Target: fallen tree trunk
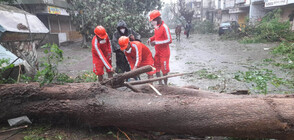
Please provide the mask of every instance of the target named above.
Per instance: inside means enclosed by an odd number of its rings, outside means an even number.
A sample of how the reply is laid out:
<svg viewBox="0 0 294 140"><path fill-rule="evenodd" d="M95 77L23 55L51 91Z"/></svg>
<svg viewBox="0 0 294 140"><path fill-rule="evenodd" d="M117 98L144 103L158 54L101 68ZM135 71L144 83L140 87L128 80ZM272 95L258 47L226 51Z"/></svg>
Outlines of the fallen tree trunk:
<svg viewBox="0 0 294 140"><path fill-rule="evenodd" d="M212 93L193 89L189 89L161 86L156 87L163 95L158 97L154 94L129 92L118 91L96 83L77 83L62 85L56 85L41 87L35 83L31 84L22 84L0 85L0 120L3 121L10 118L26 115L32 119L41 118L49 120L53 119L74 121L92 126L114 126L140 130L147 130L181 134L188 134L202 136L221 136L244 137L259 138L257 137L269 138L294 139L294 95L249 96L240 96ZM145 92L150 91L147 88Z"/></svg>
<svg viewBox="0 0 294 140"><path fill-rule="evenodd" d="M186 75L184 74L171 74L173 75L169 75L156 78L149 79L136 81L126 82L129 84L133 85L137 85L141 84L150 83L161 80L168 78L179 76Z"/></svg>
<svg viewBox="0 0 294 140"><path fill-rule="evenodd" d="M107 79L101 82L102 85L111 86L113 88L117 88L123 86L125 86L125 83L124 83L126 79L132 78L140 74L148 72L153 70L153 67L149 65L146 66L142 67L141 67L137 69L130 71L120 74L118 74L113 77L109 79Z"/></svg>

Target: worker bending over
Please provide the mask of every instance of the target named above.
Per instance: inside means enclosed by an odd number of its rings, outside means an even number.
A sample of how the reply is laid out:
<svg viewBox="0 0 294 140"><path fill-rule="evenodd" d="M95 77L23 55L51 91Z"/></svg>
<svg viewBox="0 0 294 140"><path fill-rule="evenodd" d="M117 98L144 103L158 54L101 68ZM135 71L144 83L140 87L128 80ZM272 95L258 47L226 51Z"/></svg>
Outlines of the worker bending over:
<svg viewBox="0 0 294 140"><path fill-rule="evenodd" d="M95 35L92 40L92 48L93 66L93 71L98 77L99 82L101 82L103 79L104 70L103 68L105 67L108 74L108 78L111 78L113 75L113 68L111 64L111 48L109 39L105 29L103 26L97 26L94 30Z"/></svg>
<svg viewBox="0 0 294 140"><path fill-rule="evenodd" d="M149 48L142 43L138 41L130 41L128 37L124 36L122 36L121 38L120 36L118 43L119 41L120 48L125 54L126 57L130 65L131 69L132 70L148 65L153 66L154 64L154 62L151 51L150 52ZM147 72L148 76L148 79L153 78L153 73L154 75L155 71L150 71L152 72Z"/></svg>

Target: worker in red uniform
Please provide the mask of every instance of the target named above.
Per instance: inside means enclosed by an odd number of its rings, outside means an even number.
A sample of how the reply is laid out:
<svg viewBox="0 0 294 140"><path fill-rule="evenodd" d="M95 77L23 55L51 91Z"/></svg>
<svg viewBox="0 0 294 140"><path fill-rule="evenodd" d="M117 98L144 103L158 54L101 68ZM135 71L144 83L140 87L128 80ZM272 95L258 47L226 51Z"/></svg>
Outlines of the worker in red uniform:
<svg viewBox="0 0 294 140"><path fill-rule="evenodd" d="M104 70L103 68L105 67L108 74L108 78L111 78L113 75L113 68L111 64L111 48L109 39L105 29L103 26L97 26L94 30L95 35L92 40L92 48L93 66L93 71L98 77L99 82L101 82L103 79Z"/></svg>
<svg viewBox="0 0 294 140"><path fill-rule="evenodd" d="M149 14L151 23L154 27L155 28L154 32L154 36L148 39L147 43L153 45L151 46L155 46L155 50L156 52L154 58L154 65L156 69L156 76L159 77L161 76L160 71L162 71L163 75L164 76L165 76L169 73L170 69L169 68L170 50L169 45L172 41L170 30L168 27L161 18L161 14L158 10L154 10ZM167 79L168 78L164 79L164 84L167 85ZM159 81L159 84L162 84L162 81Z"/></svg>
<svg viewBox="0 0 294 140"><path fill-rule="evenodd" d="M132 70L148 65L153 66L154 62L151 51L150 52L149 48L142 43L138 41L129 41L129 37L123 36L121 37L120 37L118 42L120 46L120 48L125 54ZM148 78L148 79L153 78L153 74L157 71L150 71L152 72L147 72Z"/></svg>

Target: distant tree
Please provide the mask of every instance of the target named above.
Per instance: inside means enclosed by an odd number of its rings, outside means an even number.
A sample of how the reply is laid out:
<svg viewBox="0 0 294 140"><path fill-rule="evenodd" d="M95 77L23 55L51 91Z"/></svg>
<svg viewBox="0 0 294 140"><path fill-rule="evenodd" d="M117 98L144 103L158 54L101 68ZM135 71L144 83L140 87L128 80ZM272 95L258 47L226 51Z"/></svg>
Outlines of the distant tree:
<svg viewBox="0 0 294 140"><path fill-rule="evenodd" d="M194 13L195 12L192 8L188 8L187 4L185 0L179 0L175 3L172 3L170 8L170 12L172 13L174 18L177 19L176 21L181 23L184 27L185 23L192 22Z"/></svg>
<svg viewBox="0 0 294 140"><path fill-rule="evenodd" d="M174 4L172 3L167 3L169 4L165 4L161 12L162 16L162 18L167 25L171 28L175 28L177 24L178 25L179 23L179 19L178 21L179 17L178 16L174 14L173 9Z"/></svg>
<svg viewBox="0 0 294 140"><path fill-rule="evenodd" d="M170 10L169 8L171 14L172 12L173 16L173 17L176 22L176 24L180 24L179 23L183 25L181 26L185 26L186 21L185 20L185 19L181 14L179 11L179 9L178 5L179 7L178 3L171 3Z"/></svg>
<svg viewBox="0 0 294 140"><path fill-rule="evenodd" d="M150 32L150 26L148 22L148 18L147 14L152 10L157 9L161 9L162 4L160 0L139 0L141 1L135 0L67 0L71 5L68 10L71 16L72 23L77 27L79 32L84 36L84 39L89 38L94 34L93 31L97 25L101 25L105 27L110 38L111 38L116 29L117 22L120 20L124 20L128 25L130 27L141 34L143 36Z"/></svg>
<svg viewBox="0 0 294 140"><path fill-rule="evenodd" d="M183 16L185 18L186 22L192 22L193 16L195 11L191 8L189 8L188 9L187 4L185 0L178 0L178 10L182 17Z"/></svg>

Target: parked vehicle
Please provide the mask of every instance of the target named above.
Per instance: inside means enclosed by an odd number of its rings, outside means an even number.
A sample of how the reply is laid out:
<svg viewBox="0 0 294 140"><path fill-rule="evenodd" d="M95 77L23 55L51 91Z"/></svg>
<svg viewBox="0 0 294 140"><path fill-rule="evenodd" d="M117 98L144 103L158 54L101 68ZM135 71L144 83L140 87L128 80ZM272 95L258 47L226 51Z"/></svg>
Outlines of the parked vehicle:
<svg viewBox="0 0 294 140"><path fill-rule="evenodd" d="M218 30L219 35L220 35L231 32L238 32L240 30L240 26L237 21L225 21L227 22L223 22L220 24L219 31Z"/></svg>

